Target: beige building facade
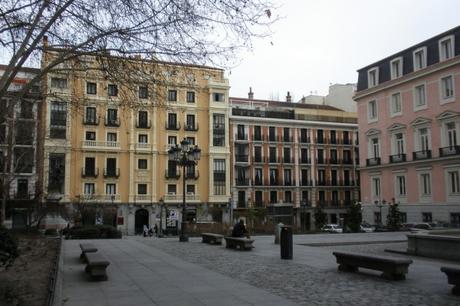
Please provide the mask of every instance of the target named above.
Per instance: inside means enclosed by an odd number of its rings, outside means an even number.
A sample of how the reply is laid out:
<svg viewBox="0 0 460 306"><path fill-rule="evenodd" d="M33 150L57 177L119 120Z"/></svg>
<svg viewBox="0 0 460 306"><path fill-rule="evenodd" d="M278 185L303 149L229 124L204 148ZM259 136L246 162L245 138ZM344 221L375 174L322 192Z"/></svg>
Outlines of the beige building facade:
<svg viewBox="0 0 460 306"><path fill-rule="evenodd" d="M230 195L230 174L227 170L230 165L230 151L228 135L229 121L228 92L229 86L222 70L209 67L143 60L139 58L127 60L105 55L112 62L128 62L127 77L112 75L100 67L105 60L91 55L81 55L78 61L70 61L63 64L73 68L46 74L44 81L46 97L43 118L46 123L44 165L45 202L58 202L74 210L83 207L93 207L99 210L112 210L114 224L126 234L138 233L146 225L152 227L162 221L162 228L174 231L180 226L183 189L183 175L186 176L187 219L191 221L202 220L221 220ZM196 166L183 169L167 159L169 147L180 143L184 138L201 149L201 158ZM44 68L59 54L60 50L49 50L44 57Z"/></svg>

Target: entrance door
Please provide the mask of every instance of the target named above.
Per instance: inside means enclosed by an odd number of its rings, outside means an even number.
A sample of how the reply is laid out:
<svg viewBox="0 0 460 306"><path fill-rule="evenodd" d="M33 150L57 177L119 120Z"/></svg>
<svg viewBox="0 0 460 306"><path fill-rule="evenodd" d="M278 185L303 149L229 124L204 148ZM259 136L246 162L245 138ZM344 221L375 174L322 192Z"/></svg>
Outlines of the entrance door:
<svg viewBox="0 0 460 306"><path fill-rule="evenodd" d="M135 214L135 233L138 234L142 234L143 232L144 225L149 225L149 214L147 210L145 209L138 209Z"/></svg>

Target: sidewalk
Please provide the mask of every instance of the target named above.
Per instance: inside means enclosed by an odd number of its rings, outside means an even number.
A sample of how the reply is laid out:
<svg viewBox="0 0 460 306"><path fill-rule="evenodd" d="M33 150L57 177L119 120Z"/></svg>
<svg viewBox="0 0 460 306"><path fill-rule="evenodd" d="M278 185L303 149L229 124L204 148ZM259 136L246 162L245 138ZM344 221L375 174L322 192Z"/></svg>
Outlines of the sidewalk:
<svg viewBox="0 0 460 306"><path fill-rule="evenodd" d="M63 249L62 290L61 303L57 302L56 305L133 305L137 306L156 305L229 305L233 306L238 305L296 305L290 301L250 285L212 271L198 265L189 263L133 239L98 240L90 240L110 262L108 269L108 281L96 282L90 281L84 270L85 265L79 261L80 250L79 246L80 240L65 240Z"/></svg>

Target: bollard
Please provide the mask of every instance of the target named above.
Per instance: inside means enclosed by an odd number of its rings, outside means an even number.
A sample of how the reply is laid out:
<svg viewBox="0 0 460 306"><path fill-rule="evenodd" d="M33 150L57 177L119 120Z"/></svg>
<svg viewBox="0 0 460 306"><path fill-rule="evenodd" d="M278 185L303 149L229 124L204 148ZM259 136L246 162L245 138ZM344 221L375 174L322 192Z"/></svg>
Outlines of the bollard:
<svg viewBox="0 0 460 306"><path fill-rule="evenodd" d="M278 244L280 244L280 238L281 228L283 225L283 223L280 223L275 225L275 242L273 243Z"/></svg>
<svg viewBox="0 0 460 306"><path fill-rule="evenodd" d="M287 226L283 225L282 227L281 225L281 238L280 248L281 254L281 259L293 259L293 241L292 230L292 226Z"/></svg>

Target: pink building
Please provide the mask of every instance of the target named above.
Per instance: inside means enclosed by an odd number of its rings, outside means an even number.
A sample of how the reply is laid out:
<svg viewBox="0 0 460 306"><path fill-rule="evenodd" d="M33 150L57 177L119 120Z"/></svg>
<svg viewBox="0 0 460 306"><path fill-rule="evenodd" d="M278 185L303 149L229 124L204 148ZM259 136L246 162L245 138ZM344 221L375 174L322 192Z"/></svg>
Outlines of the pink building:
<svg viewBox="0 0 460 306"><path fill-rule="evenodd" d="M393 200L400 205L400 209L403 214L403 222L427 222L444 221L460 226L460 26L358 70L359 76L355 98L358 108L359 135L360 147L361 196L363 207L363 218L368 222L377 224L381 221L385 223L389 205Z"/></svg>

